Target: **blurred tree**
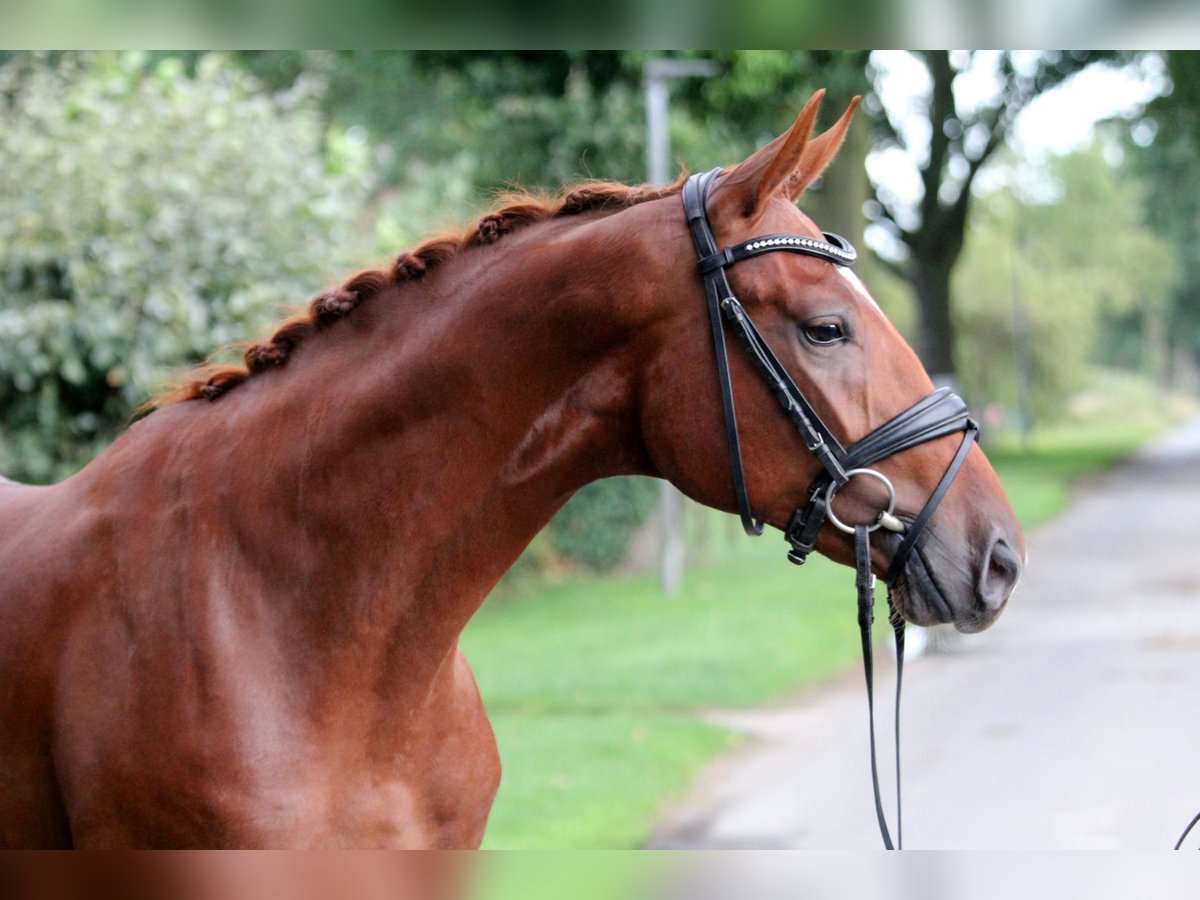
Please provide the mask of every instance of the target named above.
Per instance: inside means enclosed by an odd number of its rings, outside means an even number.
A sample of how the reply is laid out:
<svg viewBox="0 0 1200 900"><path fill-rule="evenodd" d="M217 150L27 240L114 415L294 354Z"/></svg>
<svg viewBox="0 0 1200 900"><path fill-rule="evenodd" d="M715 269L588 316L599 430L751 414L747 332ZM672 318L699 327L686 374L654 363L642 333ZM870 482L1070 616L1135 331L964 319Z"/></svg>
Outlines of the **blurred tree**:
<svg viewBox="0 0 1200 900"><path fill-rule="evenodd" d="M1168 71L1172 84L1172 91L1152 103L1151 112L1160 122L1166 122L1169 116L1173 132L1190 131L1194 142L1200 146L1200 51L1190 50L1166 51Z"/></svg>
<svg viewBox="0 0 1200 900"><path fill-rule="evenodd" d="M585 486L560 511L549 527L549 543L556 550L594 571L609 571L623 561L631 537L653 509L658 495L658 482L637 476L605 479Z"/></svg>
<svg viewBox="0 0 1200 900"><path fill-rule="evenodd" d="M620 51L258 51L241 54L242 64L277 90L287 87L306 74L317 74L328 86L321 104L332 123L368 129L375 144L387 149L381 174L384 184L405 184L414 165L421 176L429 164L441 165L464 156L470 160L474 185L485 190L515 183L530 187L555 187L590 170L612 178L640 179L643 174L640 71L627 67Z"/></svg>
<svg viewBox="0 0 1200 900"><path fill-rule="evenodd" d="M966 99L970 93L955 90L956 81L976 63L978 51L920 51L913 54L927 69L930 86L928 101L903 111L907 117L919 116L924 127L916 128L880 105L881 144L901 147L915 161L921 185L921 197L915 208L907 208L893 191L881 185L876 188L875 220L903 247L904 258L893 263L895 269L913 288L919 309L919 349L927 368L934 373L954 374L955 323L951 306L951 276L965 244L974 180L985 163L1003 145L1018 114L1038 95L1059 85L1088 65L1114 56L1111 52L1088 51L1002 52L994 55L997 91L981 102Z"/></svg>
<svg viewBox="0 0 1200 900"><path fill-rule="evenodd" d="M1195 389L1200 368L1200 186L1197 174L1200 170L1200 53L1193 51L1172 51L1167 54L1168 70L1174 89L1150 105L1146 131L1133 130L1135 144L1130 149L1135 168L1148 187L1145 221L1160 240L1171 243L1179 257L1180 269L1163 322L1157 325L1143 315L1137 316L1147 338L1142 345L1159 337L1162 347L1148 350L1142 361L1162 380Z"/></svg>
<svg viewBox="0 0 1200 900"><path fill-rule="evenodd" d="M253 79L218 55L200 58L191 77L179 59L169 57L149 66L146 56L134 54L67 55L50 65L44 57L26 53L0 67L0 97L5 125L0 131L0 402L0 472L43 482L70 474L111 438L172 367L190 362L232 340L246 338L282 304L299 303L321 287L341 251L344 231L358 209L365 185L365 145L324 129L309 81L301 79L289 92L271 98Z"/></svg>
<svg viewBox="0 0 1200 900"><path fill-rule="evenodd" d="M322 102L327 115L338 125L369 129L374 142L388 148L390 159L382 181L404 186L436 169L465 158L474 188L485 191L512 184L551 188L586 175L636 182L645 180L644 112L640 77L646 59L664 54L650 51L348 51L340 52L254 51L239 56L246 68L280 90L306 73L318 75L329 84ZM676 156L699 168L726 164L748 153L787 127L815 87L831 90L824 117L831 122L853 95L867 90L865 51L690 51L677 55L710 57L723 67L720 77L684 81L674 87L672 141Z"/></svg>
<svg viewBox="0 0 1200 900"><path fill-rule="evenodd" d="M1043 420L1058 415L1073 392L1083 385L1096 357L1101 329L1106 320L1118 323L1165 308L1178 270L1175 251L1142 224L1143 201L1140 183L1106 161L1099 142L1086 151L1053 161L1049 173L1018 172L1013 179L1019 186L1039 182L1039 197L1032 198L1010 188L982 198L954 282L959 353L972 364L959 370L964 389L973 396L1014 407L1018 396L1013 360L1015 333L1014 303L1019 303L1025 317L1024 351L1028 354L1030 413Z"/></svg>
<svg viewBox="0 0 1200 900"><path fill-rule="evenodd" d="M279 90L309 72L329 83L321 103L331 121L343 127L368 130L374 143L385 149L376 206L380 252L415 241L430 229L451 226L485 204L491 191L513 184L552 188L586 174L638 183L646 177L641 75L646 59L664 54L651 51L351 51L343 52L257 51L239 55L245 67ZM868 51L687 51L676 55L709 57L722 67L719 77L687 80L674 84L671 129L674 155L698 171L740 159L786 128L816 88L829 90L818 128L830 125L856 95L869 92ZM862 247L863 205L871 194L864 163L871 146L870 120L860 113L836 164L801 203L824 228L840 232ZM908 319L905 298L886 290L891 312ZM867 253L862 267L870 284L881 282Z"/></svg>

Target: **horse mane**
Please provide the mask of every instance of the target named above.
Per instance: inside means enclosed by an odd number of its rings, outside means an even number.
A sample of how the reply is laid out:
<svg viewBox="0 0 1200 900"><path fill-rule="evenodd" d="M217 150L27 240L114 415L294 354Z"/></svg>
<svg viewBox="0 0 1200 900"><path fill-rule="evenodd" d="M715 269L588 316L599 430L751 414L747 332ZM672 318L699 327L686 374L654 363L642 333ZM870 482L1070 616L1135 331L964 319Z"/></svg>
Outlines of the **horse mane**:
<svg viewBox="0 0 1200 900"><path fill-rule="evenodd" d="M390 287L417 280L470 248L493 244L505 235L546 220L600 211L618 211L641 203L679 193L688 175L685 170L673 184L664 187L649 185L631 186L614 182L588 181L550 195L511 191L500 194L501 207L483 215L461 235L443 234L430 238L412 250L400 252L389 269L366 270L355 275L340 286L319 295L306 307L278 323L269 339L244 345L243 365L206 363L199 366L145 404L146 411L197 398L214 401L255 374L284 365L294 348L349 314L352 310Z"/></svg>

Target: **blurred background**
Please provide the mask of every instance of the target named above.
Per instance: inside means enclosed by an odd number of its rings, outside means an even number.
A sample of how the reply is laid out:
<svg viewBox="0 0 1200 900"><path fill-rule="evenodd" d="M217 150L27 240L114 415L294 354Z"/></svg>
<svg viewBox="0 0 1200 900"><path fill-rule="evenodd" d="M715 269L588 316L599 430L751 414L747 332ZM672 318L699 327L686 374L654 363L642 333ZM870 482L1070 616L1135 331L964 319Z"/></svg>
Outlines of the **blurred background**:
<svg viewBox="0 0 1200 900"><path fill-rule="evenodd" d="M105 446L170 376L228 342L253 337L283 313L359 268L382 264L429 233L466 224L510 185L550 189L589 176L637 183L734 162L788 127L814 89L827 88L823 128L859 93L866 101L837 163L801 204L822 228L844 234L861 249L860 275L939 381L956 384L983 420L985 446L1027 528L1050 519L1067 505L1072 485L1198 410L1200 354L1200 54L1189 52L483 51L0 53L0 473L21 480L46 483L69 476ZM858 652L844 569L812 563L797 580L777 539L744 540L734 518L691 506L647 479L612 479L584 488L536 540L473 622L463 638L497 731L506 773L486 842L489 847L638 847L704 764L744 739L702 713L772 704L851 667Z"/></svg>

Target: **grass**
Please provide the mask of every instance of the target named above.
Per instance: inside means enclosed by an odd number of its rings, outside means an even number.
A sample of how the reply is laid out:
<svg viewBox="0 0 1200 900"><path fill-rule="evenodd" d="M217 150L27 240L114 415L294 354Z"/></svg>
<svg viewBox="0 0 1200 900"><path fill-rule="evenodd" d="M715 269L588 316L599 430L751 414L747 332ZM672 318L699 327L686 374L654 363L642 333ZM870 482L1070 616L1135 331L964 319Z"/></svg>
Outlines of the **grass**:
<svg viewBox="0 0 1200 900"><path fill-rule="evenodd" d="M1072 487L1082 478L1103 471L1166 428L1197 412L1195 399L1160 392L1140 378L1111 372L1100 372L1091 388L1077 396L1065 416L1053 426L1039 428L1024 442L1008 434L987 446L987 452L1025 529L1033 528L1053 517L1067 505Z"/></svg>
<svg viewBox="0 0 1200 900"><path fill-rule="evenodd" d="M473 621L462 642L476 672L500 745L506 773L484 847L523 848L633 847L644 841L663 798L683 790L702 765L734 741L732 735L697 721L697 709L757 705L843 670L856 656L856 625L847 604L846 571L822 559L807 564L804 580L783 560L783 541L741 541L720 549L719 561L692 575L678 596L664 598L653 577L619 578L582 577L493 600Z"/></svg>
<svg viewBox="0 0 1200 900"><path fill-rule="evenodd" d="M573 852L490 853L472 857L469 862L474 868L470 882L477 890L470 895L477 900L482 895L483 900L611 900L637 900L663 894L651 888L661 879L666 863L661 856L617 851Z"/></svg>
<svg viewBox="0 0 1200 900"><path fill-rule="evenodd" d="M858 652L850 573L823 559L813 559L799 572L785 562L783 541L777 534L755 541L739 537L712 547L705 564L689 572L683 592L664 598L653 577L575 577L561 582L507 586L471 621L462 645L474 668L500 744L504 776L484 848L627 849L643 843L662 805L682 792L704 764L738 739L699 720L705 708L754 706L784 699L802 687L840 673L856 662ZM1107 467L1182 414L1134 383L1112 380L1099 386L1099 399L1087 397L1079 416L1034 434L1024 446L1013 439L997 440L987 450L1025 527L1044 522L1066 506L1075 480Z"/></svg>

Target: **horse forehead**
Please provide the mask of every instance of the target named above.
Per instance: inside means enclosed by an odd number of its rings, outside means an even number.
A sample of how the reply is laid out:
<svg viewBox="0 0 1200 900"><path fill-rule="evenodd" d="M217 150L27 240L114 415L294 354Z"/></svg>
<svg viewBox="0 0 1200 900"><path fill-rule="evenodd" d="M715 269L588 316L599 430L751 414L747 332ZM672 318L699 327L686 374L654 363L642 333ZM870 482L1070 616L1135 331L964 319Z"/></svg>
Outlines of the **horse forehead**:
<svg viewBox="0 0 1200 900"><path fill-rule="evenodd" d="M836 270L851 286L856 293L882 314L881 308L858 276L851 269L837 265Z"/></svg>

